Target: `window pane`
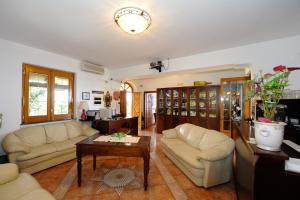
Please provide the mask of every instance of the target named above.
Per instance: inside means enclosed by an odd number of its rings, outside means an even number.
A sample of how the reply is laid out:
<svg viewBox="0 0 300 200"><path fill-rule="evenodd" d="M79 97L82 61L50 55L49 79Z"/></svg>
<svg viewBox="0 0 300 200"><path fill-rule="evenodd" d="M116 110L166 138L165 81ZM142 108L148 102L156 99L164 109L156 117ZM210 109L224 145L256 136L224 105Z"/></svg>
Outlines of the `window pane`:
<svg viewBox="0 0 300 200"><path fill-rule="evenodd" d="M127 83L125 88L127 92L132 92L132 89L130 85L128 84Z"/></svg>
<svg viewBox="0 0 300 200"><path fill-rule="evenodd" d="M54 114L68 114L69 98L69 79L67 78L59 77L55 77L55 83L54 100L55 98L54 105Z"/></svg>
<svg viewBox="0 0 300 200"><path fill-rule="evenodd" d="M41 74L35 73L30 73L29 76L29 116L36 116L47 115L47 99L48 81L48 75Z"/></svg>
<svg viewBox="0 0 300 200"><path fill-rule="evenodd" d="M133 92L132 88L129 84L125 83L123 83L120 87L120 91Z"/></svg>

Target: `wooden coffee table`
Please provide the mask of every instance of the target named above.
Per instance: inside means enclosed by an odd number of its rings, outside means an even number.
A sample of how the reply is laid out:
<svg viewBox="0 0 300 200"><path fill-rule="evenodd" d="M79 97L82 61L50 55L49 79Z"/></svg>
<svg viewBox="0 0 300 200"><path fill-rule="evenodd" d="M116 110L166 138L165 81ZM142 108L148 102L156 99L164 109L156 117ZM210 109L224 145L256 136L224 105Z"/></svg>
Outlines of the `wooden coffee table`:
<svg viewBox="0 0 300 200"><path fill-rule="evenodd" d="M149 167L150 151L150 144L151 136L140 136L140 139L138 143L132 143L110 142L98 142L93 140L100 136L98 133L91 136L81 141L76 144L77 166L78 184L79 188L81 186L82 156L85 155L93 155L93 169L96 169L96 155L103 156L113 156L136 157L142 157L144 161L144 189L147 190L148 182Z"/></svg>

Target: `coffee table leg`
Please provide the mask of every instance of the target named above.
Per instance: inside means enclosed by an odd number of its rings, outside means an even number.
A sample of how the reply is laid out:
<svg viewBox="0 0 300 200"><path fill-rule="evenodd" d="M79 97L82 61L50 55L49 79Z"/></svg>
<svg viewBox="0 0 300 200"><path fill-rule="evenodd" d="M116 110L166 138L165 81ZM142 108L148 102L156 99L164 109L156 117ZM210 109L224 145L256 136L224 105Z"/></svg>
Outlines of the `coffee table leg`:
<svg viewBox="0 0 300 200"><path fill-rule="evenodd" d="M144 158L144 188L145 192L147 190L148 182L149 166L149 160L150 158L149 153L148 155L144 155L143 160Z"/></svg>
<svg viewBox="0 0 300 200"><path fill-rule="evenodd" d="M82 156L80 151L77 149L77 153L76 151L77 157L77 179L78 185L80 188L81 184L81 176L82 164L81 160Z"/></svg>
<svg viewBox="0 0 300 200"><path fill-rule="evenodd" d="M93 169L95 172L96 168L96 154L93 154Z"/></svg>

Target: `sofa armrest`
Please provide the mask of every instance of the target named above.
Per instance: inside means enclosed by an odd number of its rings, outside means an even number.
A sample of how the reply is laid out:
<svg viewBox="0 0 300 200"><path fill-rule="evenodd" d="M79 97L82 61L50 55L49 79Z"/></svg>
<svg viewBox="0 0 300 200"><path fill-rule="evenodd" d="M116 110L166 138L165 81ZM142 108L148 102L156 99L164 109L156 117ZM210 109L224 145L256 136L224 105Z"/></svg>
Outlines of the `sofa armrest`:
<svg viewBox="0 0 300 200"><path fill-rule="evenodd" d="M0 185L15 180L18 176L19 174L17 165L12 163L8 163L4 164L0 164Z"/></svg>
<svg viewBox="0 0 300 200"><path fill-rule="evenodd" d="M83 129L83 135L87 136L91 136L97 133L99 133L99 131L90 127Z"/></svg>
<svg viewBox="0 0 300 200"><path fill-rule="evenodd" d="M208 149L202 150L197 157L198 160L215 161L221 160L225 158L231 154L235 146L234 142L232 139L228 139L217 145Z"/></svg>
<svg viewBox="0 0 300 200"><path fill-rule="evenodd" d="M176 129L170 129L162 131L163 137L163 138L168 139L173 139L177 138L177 133Z"/></svg>
<svg viewBox="0 0 300 200"><path fill-rule="evenodd" d="M27 153L31 152L31 148L22 142L15 134L11 133L9 134L7 134L3 140L2 144L3 148L4 149L6 153L10 153L21 152Z"/></svg>

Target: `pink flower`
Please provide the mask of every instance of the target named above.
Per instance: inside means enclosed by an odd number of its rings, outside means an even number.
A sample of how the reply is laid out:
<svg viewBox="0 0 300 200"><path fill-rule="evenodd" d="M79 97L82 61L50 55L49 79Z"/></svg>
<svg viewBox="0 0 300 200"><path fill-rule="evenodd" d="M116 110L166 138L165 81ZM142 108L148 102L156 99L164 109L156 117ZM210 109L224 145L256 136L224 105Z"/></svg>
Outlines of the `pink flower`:
<svg viewBox="0 0 300 200"><path fill-rule="evenodd" d="M284 71L286 68L286 66L280 65L275 67L272 69L276 72L280 71Z"/></svg>
<svg viewBox="0 0 300 200"><path fill-rule="evenodd" d="M288 67L281 65L275 67L272 69L276 72L278 72L283 71L287 69L288 71L292 71L300 69L300 67Z"/></svg>

